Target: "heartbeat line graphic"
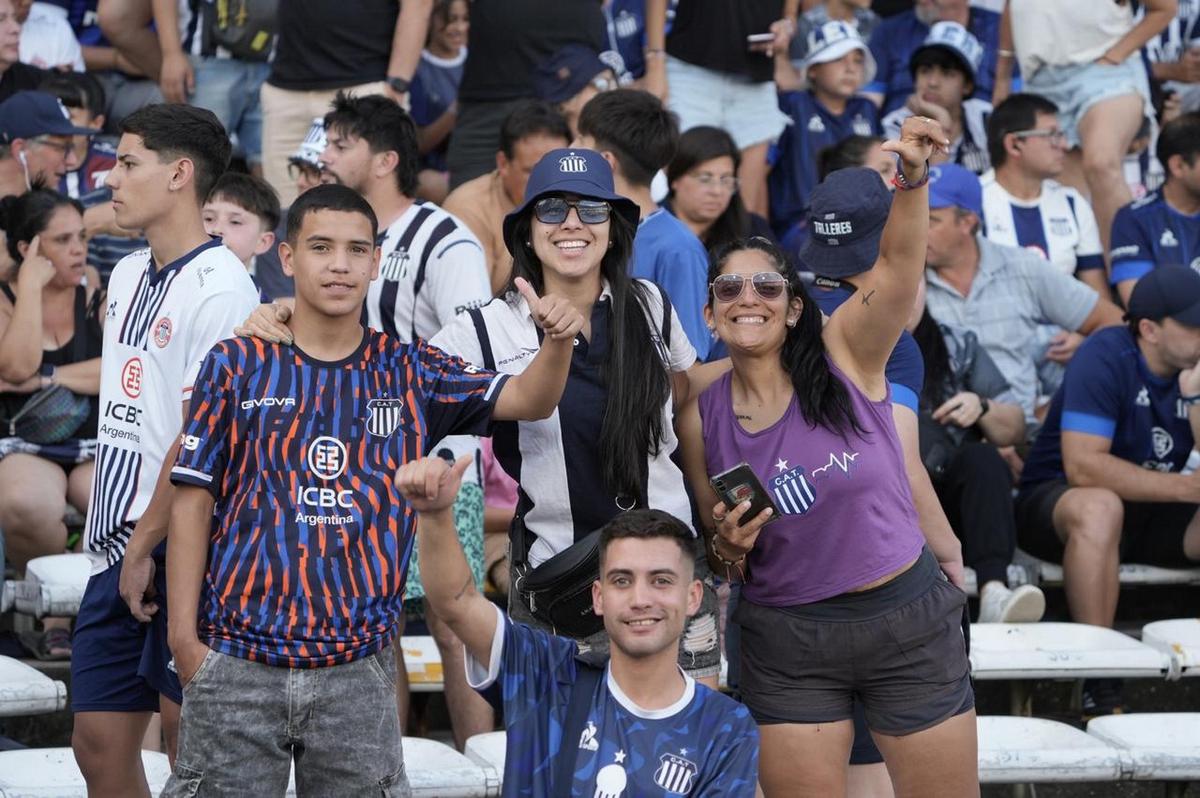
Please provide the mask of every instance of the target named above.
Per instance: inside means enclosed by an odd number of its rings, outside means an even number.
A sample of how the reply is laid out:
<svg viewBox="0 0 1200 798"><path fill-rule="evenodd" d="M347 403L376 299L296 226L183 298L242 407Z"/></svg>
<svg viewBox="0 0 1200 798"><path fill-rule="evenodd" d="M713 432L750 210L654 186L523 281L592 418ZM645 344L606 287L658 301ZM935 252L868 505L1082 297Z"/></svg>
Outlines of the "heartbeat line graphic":
<svg viewBox="0 0 1200 798"><path fill-rule="evenodd" d="M831 453L829 461L826 465L813 470L812 474L814 478L823 474L830 468L835 466L845 474L849 475L851 466L860 454L859 452L849 453L843 451L840 455Z"/></svg>

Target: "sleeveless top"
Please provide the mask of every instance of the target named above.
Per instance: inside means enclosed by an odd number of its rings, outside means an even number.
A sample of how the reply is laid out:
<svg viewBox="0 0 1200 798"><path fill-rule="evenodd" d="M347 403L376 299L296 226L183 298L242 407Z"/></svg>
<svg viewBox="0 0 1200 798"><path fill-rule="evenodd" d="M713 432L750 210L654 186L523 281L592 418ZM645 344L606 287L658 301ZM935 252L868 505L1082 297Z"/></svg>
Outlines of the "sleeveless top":
<svg viewBox="0 0 1200 798"><path fill-rule="evenodd" d="M98 317L99 298L102 292L97 289L90 307L87 298L87 285L80 285L75 289L74 306L74 333L72 338L59 348L43 350L42 364L59 367L96 358L101 356L103 336ZM35 394L0 393L0 418L11 418ZM92 439L97 437L99 396L89 396L90 414L73 437L79 439ZM0 290L15 308L16 298L10 286L0 282Z"/></svg>
<svg viewBox="0 0 1200 798"><path fill-rule="evenodd" d="M742 597L756 604L778 607L812 603L836 596L893 572L916 558L924 545L893 420L890 388L884 401L871 401L827 358L832 374L846 386L856 418L866 435L849 430L845 436L806 421L794 395L780 420L760 432L748 433L734 417L731 393L732 371L728 372L699 396L707 473L711 477L743 462L748 463L776 504L779 515L762 529L748 558L749 579L742 588Z"/></svg>

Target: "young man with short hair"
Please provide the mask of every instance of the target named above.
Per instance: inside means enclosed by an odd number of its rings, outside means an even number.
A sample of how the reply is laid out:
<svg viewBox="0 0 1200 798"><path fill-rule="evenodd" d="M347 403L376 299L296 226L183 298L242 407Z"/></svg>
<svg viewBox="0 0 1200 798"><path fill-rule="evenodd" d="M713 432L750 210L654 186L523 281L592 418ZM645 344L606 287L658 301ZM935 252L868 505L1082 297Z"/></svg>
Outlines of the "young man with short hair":
<svg viewBox="0 0 1200 798"><path fill-rule="evenodd" d="M204 355L257 305L258 294L238 257L205 233L199 207L230 160L230 147L223 128L210 112L184 105L152 105L124 118L116 165L107 177L119 226L143 230L151 248L128 255L117 264L108 283L101 374L99 445L83 543L94 565L78 614L72 658L73 749L92 796L124 796L147 794L139 748L152 712L161 711L168 753L173 755L182 693L167 643L165 540L173 490L167 479Z"/></svg>
<svg viewBox="0 0 1200 798"><path fill-rule="evenodd" d="M702 243L683 222L655 202L652 196L651 183L656 173L669 163L674 154L679 135L677 118L651 93L633 89L618 89L597 95L583 107L577 122L578 133L573 146L599 151L612 168L615 192L638 204L641 217L636 233L631 267L633 277L654 281L666 292L700 361L707 360L714 337L705 322L703 310L708 290L708 255Z"/></svg>
<svg viewBox="0 0 1200 798"><path fill-rule="evenodd" d="M409 343L362 325L361 304L380 267L376 216L365 199L343 186L320 186L299 197L290 209L282 262L297 286L289 344L241 338L222 341L209 352L197 381L196 399L171 478L178 487L171 517L170 555L171 645L187 695L179 756L167 796L283 794L293 762L300 791L320 795L409 794L403 770L400 725L395 703L396 659L389 646L399 632L416 515L391 481L396 469L427 454L446 435L484 433L495 420L538 419L550 415L561 396L582 317L563 297L539 297L525 281L518 284L545 336L530 369L515 378L479 369L419 341Z"/></svg>
<svg viewBox="0 0 1200 798"><path fill-rule="evenodd" d="M504 119L500 127L499 148L495 154L495 169L461 184L450 193L443 205L443 209L458 218L469 227L482 244L487 261L492 292L497 294L509 281L513 260L505 245L502 228L504 217L521 203L531 170L548 151L569 146L572 136L565 119L550 103L530 99L516 106Z"/></svg>
<svg viewBox="0 0 1200 798"><path fill-rule="evenodd" d="M1200 269L1200 110L1183 114L1162 127L1157 141L1156 154L1166 173L1166 181L1160 189L1121 208L1113 220L1110 252L1111 280L1123 301L1128 302L1135 281L1159 265L1182 265Z"/></svg>
<svg viewBox="0 0 1200 798"><path fill-rule="evenodd" d="M611 796L674 795L750 798L756 791L759 738L747 708L691 679L677 666L678 643L688 617L700 607L702 588L694 573L695 542L686 524L659 510L635 510L619 515L605 526L599 538L599 577L592 587L593 610L602 617L611 642L611 656L602 671L577 661L577 642L514 622L476 591L455 533L451 504L468 461L461 459L452 467L436 457L405 464L396 474L396 485L419 513L418 544L430 578L426 596L465 644L472 685L483 691L497 684L503 704L507 735L503 796Z"/></svg>

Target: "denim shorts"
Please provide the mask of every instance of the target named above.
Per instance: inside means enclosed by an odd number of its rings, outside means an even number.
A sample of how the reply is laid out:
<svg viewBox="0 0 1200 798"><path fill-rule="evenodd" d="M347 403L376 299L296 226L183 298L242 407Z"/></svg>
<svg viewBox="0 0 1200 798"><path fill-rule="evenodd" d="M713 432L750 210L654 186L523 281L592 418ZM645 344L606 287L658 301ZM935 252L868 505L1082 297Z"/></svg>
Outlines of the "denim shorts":
<svg viewBox="0 0 1200 798"><path fill-rule="evenodd" d="M927 548L914 566L892 580L876 588L793 607L766 607L741 599L735 617L741 627L741 697L758 723L830 723L853 718L855 696L861 699L868 728L882 734L901 736L925 730L973 708L974 698L962 626L966 595L942 576L936 560Z"/></svg>
<svg viewBox="0 0 1200 798"><path fill-rule="evenodd" d="M397 669L393 648L388 648L343 665L298 669L262 664L210 650L184 690L177 759L162 798L190 798L206 796L277 796L285 794L294 758L297 794L320 796L411 796L404 765L395 692Z"/></svg>
<svg viewBox="0 0 1200 798"><path fill-rule="evenodd" d="M195 78L195 90L189 98L191 104L212 111L236 142L238 151L251 164L262 163L262 112L259 98L261 86L271 70L267 62L249 62L240 60L211 57L190 56Z"/></svg>
<svg viewBox="0 0 1200 798"><path fill-rule="evenodd" d="M720 671L721 650L717 614L718 602L711 571L704 556L696 558L695 575L702 582L703 592L700 609L686 622L679 646L678 665L693 678L704 678L718 675ZM518 582L517 575L510 565L510 588L508 600L508 610L511 621L550 631L548 627L532 615L524 597L515 587ZM610 642L606 631L602 630L578 642L580 659L593 666L602 667L610 656Z"/></svg>
<svg viewBox="0 0 1200 798"><path fill-rule="evenodd" d="M1116 65L1097 63L1043 66L1025 81L1024 91L1041 95L1057 105L1059 124L1066 135L1070 147L1080 146L1079 124L1090 108L1101 101L1128 94L1139 94L1143 99L1145 116L1154 118L1148 79L1139 51L1124 62Z"/></svg>
<svg viewBox="0 0 1200 798"><path fill-rule="evenodd" d="M667 106L678 115L681 132L703 124L724 128L733 138L739 149L745 149L754 145L776 140L791 119L779 109L775 84L771 82L753 82L742 76L718 72L668 56L666 66L669 89Z"/></svg>

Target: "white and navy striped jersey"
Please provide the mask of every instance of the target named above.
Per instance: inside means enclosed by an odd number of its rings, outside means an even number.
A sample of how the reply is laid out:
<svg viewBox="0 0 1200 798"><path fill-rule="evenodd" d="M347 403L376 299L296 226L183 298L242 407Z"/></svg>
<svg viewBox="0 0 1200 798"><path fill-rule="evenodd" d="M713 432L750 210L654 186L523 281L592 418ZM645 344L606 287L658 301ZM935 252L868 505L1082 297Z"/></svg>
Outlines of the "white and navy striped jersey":
<svg viewBox="0 0 1200 798"><path fill-rule="evenodd" d="M241 261L215 238L162 268L156 270L149 248L129 254L116 265L109 280L103 346L97 457L84 536L85 546L98 572L120 561L135 524L149 504L166 453L181 433L183 401L188 401L202 361L215 343L232 335L233 328L245 320L258 304L258 292Z"/></svg>
<svg viewBox="0 0 1200 798"><path fill-rule="evenodd" d="M1017 200L996 181L994 170L980 178L983 189L984 235L994 243L1032 250L1050 262L1059 271L1070 276L1088 269L1104 269L1103 251L1093 211L1085 198L1075 189L1048 179L1043 182L1041 197L1032 201Z"/></svg>
<svg viewBox="0 0 1200 798"><path fill-rule="evenodd" d="M535 567L631 506L630 500L615 496L605 487L597 442L603 419L607 391L601 368L607 357L611 294L606 283L592 314L592 339L577 338L566 387L556 411L547 420L496 423L493 435L494 452L505 471L520 484L517 514L536 539L529 550L528 563ZM524 299L511 293L459 317L435 336L431 343L476 365L504 373L519 374L526 369L540 348L540 334ZM648 507L669 512L691 526L692 510L681 470L670 460L678 444L673 427L673 412L670 398L663 407L663 431L657 455L647 451L642 486ZM666 297L654 283L638 280L648 288L647 321L667 368L672 372L685 370L696 361L696 354Z"/></svg>
<svg viewBox="0 0 1200 798"><path fill-rule="evenodd" d="M990 102L976 98L969 98L963 101L963 131L961 136L951 143L950 161L959 165L977 174L983 174L990 166L990 157L988 152L987 123L993 108ZM889 139L899 139L901 126L904 120L913 115L912 111L905 106L901 106L886 115L882 121L883 135Z"/></svg>
<svg viewBox="0 0 1200 798"><path fill-rule="evenodd" d="M384 231L379 242L382 251L379 276L371 285L366 299L369 325L403 341L431 338L460 312L486 303L492 296L485 254L478 240L465 224L433 203L417 201Z"/></svg>

